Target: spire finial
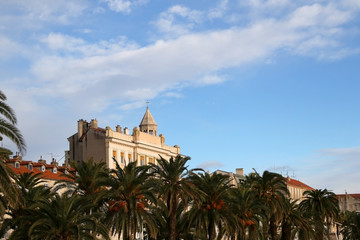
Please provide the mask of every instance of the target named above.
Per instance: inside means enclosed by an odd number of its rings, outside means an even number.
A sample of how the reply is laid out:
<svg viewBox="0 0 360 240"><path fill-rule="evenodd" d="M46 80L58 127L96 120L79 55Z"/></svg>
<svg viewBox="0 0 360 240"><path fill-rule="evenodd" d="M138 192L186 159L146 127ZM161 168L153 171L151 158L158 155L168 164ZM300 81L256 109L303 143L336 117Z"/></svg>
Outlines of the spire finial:
<svg viewBox="0 0 360 240"><path fill-rule="evenodd" d="M146 101L147 107L148 109L149 106L149 102L150 104L149 100Z"/></svg>

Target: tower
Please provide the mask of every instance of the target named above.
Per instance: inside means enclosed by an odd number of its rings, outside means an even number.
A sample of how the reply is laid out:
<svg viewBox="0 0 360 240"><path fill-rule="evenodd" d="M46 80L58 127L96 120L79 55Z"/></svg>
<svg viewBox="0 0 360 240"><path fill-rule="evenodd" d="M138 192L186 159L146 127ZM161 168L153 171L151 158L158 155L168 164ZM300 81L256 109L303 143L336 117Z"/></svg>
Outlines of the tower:
<svg viewBox="0 0 360 240"><path fill-rule="evenodd" d="M143 132L153 135L157 136L157 125L154 119L149 110L149 109L148 105L145 113L139 126L140 127L140 131Z"/></svg>

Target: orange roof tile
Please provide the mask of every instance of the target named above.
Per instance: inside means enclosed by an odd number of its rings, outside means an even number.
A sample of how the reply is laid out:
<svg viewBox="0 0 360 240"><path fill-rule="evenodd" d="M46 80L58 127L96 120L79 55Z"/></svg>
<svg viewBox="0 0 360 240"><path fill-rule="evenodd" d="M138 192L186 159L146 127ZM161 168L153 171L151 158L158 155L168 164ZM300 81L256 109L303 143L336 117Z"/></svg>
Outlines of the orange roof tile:
<svg viewBox="0 0 360 240"><path fill-rule="evenodd" d="M16 174L31 173L31 172L35 174L40 173L42 174L39 177L46 179L53 180L71 180L67 177L62 175L64 174L60 173L62 174L56 174L50 171L45 171L43 172L35 168L32 169L34 170L30 170L22 166L19 167L21 168L16 168L12 166L8 165L13 171Z"/></svg>
<svg viewBox="0 0 360 240"><path fill-rule="evenodd" d="M312 190L313 190L315 189L305 184L300 181L294 179L288 178L286 180L287 184L293 186L307 189Z"/></svg>

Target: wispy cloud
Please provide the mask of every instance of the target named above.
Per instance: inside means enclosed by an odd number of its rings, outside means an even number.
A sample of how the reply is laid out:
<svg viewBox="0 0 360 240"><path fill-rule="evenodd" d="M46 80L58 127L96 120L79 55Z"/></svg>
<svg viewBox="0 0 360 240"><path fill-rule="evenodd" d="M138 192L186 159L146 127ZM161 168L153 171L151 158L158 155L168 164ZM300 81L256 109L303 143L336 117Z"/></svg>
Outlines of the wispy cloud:
<svg viewBox="0 0 360 240"><path fill-rule="evenodd" d="M197 166L199 168L201 168L207 171L208 170L219 168L223 167L223 164L221 162L215 161L208 161L204 162Z"/></svg>
<svg viewBox="0 0 360 240"><path fill-rule="evenodd" d="M318 150L317 155L310 158L306 166L302 166L302 174L309 183L318 188L328 188L338 193L342 193L346 190L350 192L360 192L360 188L357 182L353 180L360 170L360 147L355 147L353 148L331 148Z"/></svg>

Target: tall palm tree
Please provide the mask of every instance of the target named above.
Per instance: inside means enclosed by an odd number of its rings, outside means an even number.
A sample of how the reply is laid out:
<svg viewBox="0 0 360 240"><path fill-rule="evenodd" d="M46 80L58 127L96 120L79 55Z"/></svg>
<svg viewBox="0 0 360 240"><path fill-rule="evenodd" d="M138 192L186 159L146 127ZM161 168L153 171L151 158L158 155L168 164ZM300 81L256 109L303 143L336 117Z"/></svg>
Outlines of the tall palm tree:
<svg viewBox="0 0 360 240"><path fill-rule="evenodd" d="M151 174L148 171L150 167L148 166L136 166L136 162L131 162L122 169L117 163L116 168L110 172L116 176L112 176L109 183L110 188L108 192L108 209L105 221L110 225L112 235L118 234L119 238L122 234L125 240L134 240L137 233L142 232L144 224L154 237L157 233L157 223L153 214L153 206L156 202L154 191L155 187L154 180L150 178Z"/></svg>
<svg viewBox="0 0 360 240"><path fill-rule="evenodd" d="M94 236L100 235L102 239L109 239L108 230L101 222L97 221L98 213L88 214L89 210L93 207L91 201L88 199L77 195L69 196L65 194L61 196L56 195L55 198L43 201L38 205L39 209L34 217L34 220L29 229L28 234L32 240L49 240L53 239L66 240L98 239Z"/></svg>
<svg viewBox="0 0 360 240"><path fill-rule="evenodd" d="M269 221L264 223L265 237L270 236L273 240L277 238L278 228L283 215L284 203L289 193L286 184L284 177L279 174L267 171L263 172L261 177L255 170L255 173L250 174L245 181L248 186L257 193L259 198L264 200L266 206L268 210L266 213Z"/></svg>
<svg viewBox="0 0 360 240"><path fill-rule="evenodd" d="M339 206L338 201L335 194L331 192L326 189L315 189L317 190L305 191L303 194L305 198L300 204L300 210L306 213L309 218L314 222L315 226L316 235L316 239L323 239L325 234L329 229L331 222L339 216Z"/></svg>
<svg viewBox="0 0 360 240"><path fill-rule="evenodd" d="M200 197L195 200L190 209L186 214L190 226L193 225L202 235L204 239L214 240L217 234L219 239L222 234L225 234L231 235L236 227L236 221L231 210L231 202L232 204L231 192L232 186L229 177L225 175L214 173L211 174L207 173L202 173L198 174L191 174L190 181L193 185L197 186L201 192Z"/></svg>
<svg viewBox="0 0 360 240"><path fill-rule="evenodd" d="M20 152L23 153L26 151L26 146L25 141L22 135L18 129L15 125L17 124L17 119L15 114L12 108L6 103L5 104L6 99L7 99L5 94L0 90L0 141L2 140L2 136L5 136L15 143Z"/></svg>
<svg viewBox="0 0 360 240"><path fill-rule="evenodd" d="M17 120L16 116L12 108L5 102L7 98L5 94L0 90L0 141L2 141L4 136L8 137L9 139L13 141L21 153L25 153L26 149L25 141L22 135L16 126ZM11 183L11 179L13 174L6 164L4 160L8 159L12 152L6 148L0 147L0 214L2 217L7 205L12 205L18 202L18 193Z"/></svg>
<svg viewBox="0 0 360 240"><path fill-rule="evenodd" d="M160 160L157 160L158 165L151 164L153 172L160 182L159 184L160 198L164 202L166 209L166 222L169 229L169 239L172 240L178 239L179 231L176 229L179 218L178 210L180 206L185 208L187 204L191 197L195 195L195 187L191 184L189 184L188 177L191 172L195 170L189 170L186 164L191 159L188 157L182 157L181 155L177 155L175 158L171 157L168 161L160 156Z"/></svg>
<svg viewBox="0 0 360 240"><path fill-rule="evenodd" d="M356 212L345 212L345 218L341 226L341 233L343 236L343 240L356 240L360 239L360 213Z"/></svg>

